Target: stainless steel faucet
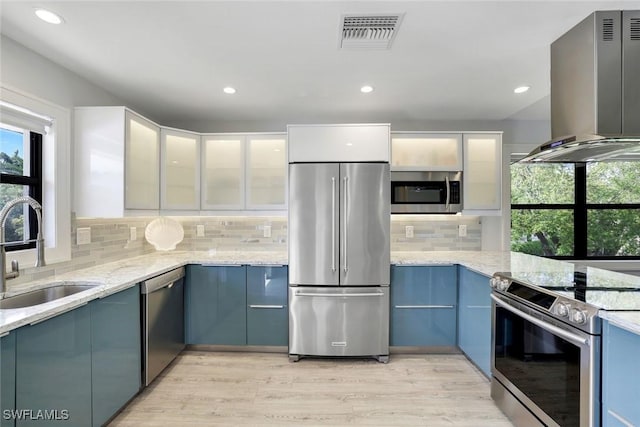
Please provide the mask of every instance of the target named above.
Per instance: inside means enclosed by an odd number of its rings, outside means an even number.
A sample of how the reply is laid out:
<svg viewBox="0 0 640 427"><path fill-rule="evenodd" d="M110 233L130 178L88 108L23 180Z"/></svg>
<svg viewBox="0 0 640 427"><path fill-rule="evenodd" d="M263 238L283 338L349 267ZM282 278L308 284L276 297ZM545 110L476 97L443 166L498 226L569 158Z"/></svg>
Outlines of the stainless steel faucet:
<svg viewBox="0 0 640 427"><path fill-rule="evenodd" d="M22 204L26 204L32 208L36 214L38 233L36 239L35 238L37 259L34 267L45 266L44 251L44 240L42 230L42 206L34 199L28 196L22 196L7 202L0 212L0 293L6 292L6 280L15 278L19 276L19 266L16 260L12 262L12 272L6 273L5 269L6 260L5 224L10 210L17 205ZM34 240L25 240L24 243L34 242Z"/></svg>

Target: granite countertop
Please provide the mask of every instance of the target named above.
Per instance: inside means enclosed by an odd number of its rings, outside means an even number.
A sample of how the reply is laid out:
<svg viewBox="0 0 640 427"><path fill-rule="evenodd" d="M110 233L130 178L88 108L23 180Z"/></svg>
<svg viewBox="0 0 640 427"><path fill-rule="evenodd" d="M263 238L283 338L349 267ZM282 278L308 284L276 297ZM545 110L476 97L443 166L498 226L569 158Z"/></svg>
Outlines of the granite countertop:
<svg viewBox="0 0 640 427"><path fill-rule="evenodd" d="M40 288L52 283L78 281L94 282L98 285L88 290L47 303L25 308L0 310L0 334L37 321L60 314L87 303L94 299L101 298L128 288L144 280L188 264L223 265L235 264L262 265L287 265L287 252L251 251L235 251L231 252L213 251L171 251L169 252L158 252L62 274L47 279L13 286L9 282L9 289L4 297L8 297ZM573 280L573 273L577 268L571 263L517 253L489 251L432 251L422 252L400 251L391 253L391 263L397 265L448 265L459 264L489 277L495 272L510 271L513 276L537 284L552 283L557 284ZM623 314L619 313L606 313L602 315L611 322L640 335L640 313ZM632 276L595 269L587 273L595 277L601 276L602 281L622 283L626 286L640 286L640 278Z"/></svg>

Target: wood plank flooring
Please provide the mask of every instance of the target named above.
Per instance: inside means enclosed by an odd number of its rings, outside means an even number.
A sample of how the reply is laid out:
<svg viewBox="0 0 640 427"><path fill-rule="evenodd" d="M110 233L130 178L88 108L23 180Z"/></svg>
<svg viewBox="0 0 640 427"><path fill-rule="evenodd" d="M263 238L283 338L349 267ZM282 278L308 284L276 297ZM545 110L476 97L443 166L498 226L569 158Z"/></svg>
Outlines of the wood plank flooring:
<svg viewBox="0 0 640 427"><path fill-rule="evenodd" d="M285 354L186 351L182 353L158 379L141 393L110 423L109 427L198 426L301 426L346 426L355 425L378 426L427 426L508 427L513 426L491 400L488 380L461 355L392 355L387 365L371 360L330 359L302 359L296 363L289 362Z"/></svg>

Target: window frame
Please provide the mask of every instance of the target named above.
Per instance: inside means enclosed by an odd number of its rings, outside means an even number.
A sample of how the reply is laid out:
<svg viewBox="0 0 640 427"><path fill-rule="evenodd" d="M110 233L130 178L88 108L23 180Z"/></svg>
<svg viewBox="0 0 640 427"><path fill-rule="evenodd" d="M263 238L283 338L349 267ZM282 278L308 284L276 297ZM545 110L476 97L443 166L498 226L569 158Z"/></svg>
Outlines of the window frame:
<svg viewBox="0 0 640 427"><path fill-rule="evenodd" d="M51 125L43 136L42 149L42 181L43 231L45 242L45 260L48 265L71 260L71 117L71 113L69 109L0 82L0 100L15 105L19 106L47 117L51 119ZM37 257L34 249L11 251L11 257L7 257L7 264L5 270L10 266L10 260L17 260L23 268L34 265Z"/></svg>
<svg viewBox="0 0 640 427"><path fill-rule="evenodd" d="M552 204L521 204L511 203L511 211L516 210L572 210L574 221L574 248L572 256L543 256L549 258L563 260L600 260L604 261L611 260L627 261L640 260L640 255L636 256L588 256L588 211L593 210L610 210L633 209L640 209L640 203L636 204L623 203L619 204L611 204L587 203L587 163L583 162L575 162L574 183L574 203Z"/></svg>
<svg viewBox="0 0 640 427"><path fill-rule="evenodd" d="M42 147L43 135L37 132L31 131L27 129L20 129L24 134L28 134L29 141L28 148L28 153L24 153L24 158L29 160L29 175L20 175L0 173L0 180L1 184L20 185L28 187L30 196L39 203L42 204ZM37 234L37 221L35 213L32 209L27 209L28 215L28 229L29 235L24 237L28 240L36 240ZM35 248L35 241L28 243L12 244L5 247L6 252L22 250ZM5 126L8 128L13 126Z"/></svg>

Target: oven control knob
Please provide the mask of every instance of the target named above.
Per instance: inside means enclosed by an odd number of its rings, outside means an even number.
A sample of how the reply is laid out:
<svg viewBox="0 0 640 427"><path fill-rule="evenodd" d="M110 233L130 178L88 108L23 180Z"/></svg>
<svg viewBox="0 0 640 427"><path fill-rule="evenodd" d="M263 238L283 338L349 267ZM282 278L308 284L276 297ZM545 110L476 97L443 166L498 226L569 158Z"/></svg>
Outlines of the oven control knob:
<svg viewBox="0 0 640 427"><path fill-rule="evenodd" d="M496 288L498 283L500 279L496 277L492 277L490 280L490 287L492 288Z"/></svg>
<svg viewBox="0 0 640 427"><path fill-rule="evenodd" d="M501 281L500 279L497 285L498 290L502 291L506 291L508 288L510 284L509 280L507 279L502 279Z"/></svg>
<svg viewBox="0 0 640 427"><path fill-rule="evenodd" d="M562 302L561 302L559 303L558 303L555 309L555 313L560 316L564 317L568 317L569 316L570 308L570 304Z"/></svg>
<svg viewBox="0 0 640 427"><path fill-rule="evenodd" d="M587 314L584 310L578 309L573 309L571 312L571 319L574 323L579 324L585 324L587 321Z"/></svg>

